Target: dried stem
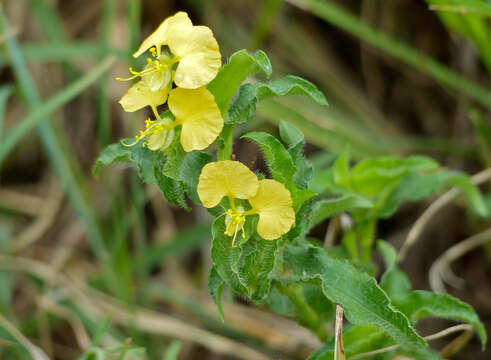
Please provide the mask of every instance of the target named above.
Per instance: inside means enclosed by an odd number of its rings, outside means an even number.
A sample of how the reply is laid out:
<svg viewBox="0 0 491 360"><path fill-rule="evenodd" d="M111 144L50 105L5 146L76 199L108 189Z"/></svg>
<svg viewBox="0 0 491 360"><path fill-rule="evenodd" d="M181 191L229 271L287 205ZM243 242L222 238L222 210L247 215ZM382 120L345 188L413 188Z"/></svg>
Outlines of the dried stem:
<svg viewBox="0 0 491 360"><path fill-rule="evenodd" d="M346 360L345 353L343 342L343 322L344 310L340 305L336 305L336 309L335 332L335 337L334 356L334 360Z"/></svg>
<svg viewBox="0 0 491 360"><path fill-rule="evenodd" d="M248 346L238 342L186 323L174 317L161 313L140 308L130 307L112 297L87 286L86 284L76 277L68 276L56 271L50 265L37 261L20 257L0 255L0 268L15 271L26 272L47 282L63 287L70 299L86 312L100 318L104 318L108 313L112 314L114 323L124 326L134 327L143 332L162 335L199 344L219 354L234 356L243 359L267 360L267 356ZM43 360L48 359L39 357L35 359Z"/></svg>
<svg viewBox="0 0 491 360"><path fill-rule="evenodd" d="M17 341L24 346L34 360L49 360L49 357L38 347L30 342L19 330L2 315L0 313L0 327L2 327Z"/></svg>
<svg viewBox="0 0 491 360"><path fill-rule="evenodd" d="M460 324L448 328L434 334L424 337L425 340L430 341L438 339L447 336L456 332L465 331L473 331L473 326L466 324ZM354 360L363 358L383 353L391 351L398 349L401 345L393 345L391 346L372 351L355 355L349 358L349 360Z"/></svg>
<svg viewBox="0 0 491 360"><path fill-rule="evenodd" d="M409 249L415 244L432 218L446 205L456 198L461 192L458 188L453 188L446 192L428 207L416 221L410 230L407 237L400 250L398 260L401 263L405 258ZM491 167L474 175L471 179L472 182L477 185L485 182L491 179Z"/></svg>
<svg viewBox="0 0 491 360"><path fill-rule="evenodd" d="M450 264L457 259L473 249L486 243L487 242L491 241L491 228L488 228L487 230L472 236L461 242L451 247L447 250L438 258L435 261L432 265L429 272L429 279L430 285L433 291L442 293L446 292L442 276L444 273L448 272Z"/></svg>

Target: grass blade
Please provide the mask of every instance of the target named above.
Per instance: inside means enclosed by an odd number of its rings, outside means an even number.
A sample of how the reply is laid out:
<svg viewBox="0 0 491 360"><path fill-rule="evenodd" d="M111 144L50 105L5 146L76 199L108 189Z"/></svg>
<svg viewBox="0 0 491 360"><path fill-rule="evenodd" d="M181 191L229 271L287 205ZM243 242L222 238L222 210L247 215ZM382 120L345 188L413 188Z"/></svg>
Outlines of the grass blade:
<svg viewBox="0 0 491 360"><path fill-rule="evenodd" d="M37 107L14 128L7 133L0 149L0 166L15 146L34 126L38 125L41 121L46 120L49 115L85 90L89 86L100 78L110 67L114 62L114 57L109 57L100 63L84 76L62 90L55 95L43 104Z"/></svg>
<svg viewBox="0 0 491 360"><path fill-rule="evenodd" d="M46 152L52 164L65 187L66 187L69 200L84 224L93 249L97 255L101 256L105 255L103 238L98 225L93 215L86 198L87 194L84 193L75 175L68 156L69 149L63 149L50 122L48 121L40 121L38 125L40 137ZM10 59L11 63L18 85L25 100L29 108L33 110L41 106L42 101L32 78L28 70L15 38L9 37L5 43L5 48ZM10 28L2 5L0 3L0 31L5 32Z"/></svg>
<svg viewBox="0 0 491 360"><path fill-rule="evenodd" d="M491 109L491 91L468 79L430 57L378 30L361 21L356 17L330 1L318 0L285 0L293 5L303 9L363 40L395 57L400 60L429 75L442 85L457 92L459 92L468 96L487 108Z"/></svg>

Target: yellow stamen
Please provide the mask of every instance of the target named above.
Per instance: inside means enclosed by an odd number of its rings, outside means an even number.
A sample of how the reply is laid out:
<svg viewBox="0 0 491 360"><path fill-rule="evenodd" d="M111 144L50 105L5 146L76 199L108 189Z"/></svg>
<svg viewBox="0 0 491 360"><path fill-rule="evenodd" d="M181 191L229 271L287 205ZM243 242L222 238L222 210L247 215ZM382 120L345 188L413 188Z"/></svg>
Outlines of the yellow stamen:
<svg viewBox="0 0 491 360"><path fill-rule="evenodd" d="M172 129L177 126L182 124L182 122L177 120L167 125L162 124L150 119L145 119L145 125L146 131L140 130L139 133L140 135L135 136L135 141L129 144L122 141L121 142L122 145L128 147L134 146L137 143L144 138L150 135L158 135L164 131L168 131ZM143 142L141 147L145 147L147 144L147 142Z"/></svg>
<svg viewBox="0 0 491 360"><path fill-rule="evenodd" d="M236 246L235 245L235 240L238 232L242 232L242 238L245 238L244 224L246 219L244 213L239 209L230 209L226 211L227 218L226 223L226 229L224 233L229 236L233 236L232 243L232 247Z"/></svg>

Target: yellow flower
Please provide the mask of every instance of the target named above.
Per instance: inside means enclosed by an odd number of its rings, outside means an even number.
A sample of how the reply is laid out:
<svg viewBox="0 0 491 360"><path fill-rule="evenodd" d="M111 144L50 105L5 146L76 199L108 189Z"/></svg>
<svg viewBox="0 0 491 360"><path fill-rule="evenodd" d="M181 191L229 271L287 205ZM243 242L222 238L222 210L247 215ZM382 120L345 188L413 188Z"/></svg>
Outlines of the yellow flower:
<svg viewBox="0 0 491 360"><path fill-rule="evenodd" d="M295 221L295 214L292 205L292 200L289 191L280 183L274 180L266 179L259 181L259 189L255 196L249 199L250 204L259 216L259 221L257 227L258 232L265 240L272 240L278 238L285 233L289 231Z"/></svg>
<svg viewBox="0 0 491 360"><path fill-rule="evenodd" d="M153 90L160 89L168 85L173 76L177 86L188 89L195 89L206 85L215 77L221 65L221 56L218 44L211 30L204 26L194 26L185 12L179 12L162 22L158 28L148 37L144 40L140 47L132 56L137 57L150 48L153 58L147 58L147 65L140 73L130 68L133 78L140 76L146 81L149 88ZM164 44L169 48L162 51Z"/></svg>
<svg viewBox="0 0 491 360"><path fill-rule="evenodd" d="M169 108L175 118L174 122L167 118L161 119L155 107L153 107L157 121L146 120L146 130L140 131L140 135L136 136L136 141L130 144L123 144L127 146L132 146L137 142L143 139L147 139L142 144L152 150L164 149L171 143L173 136L173 129L178 126L182 126L180 140L183 149L187 152L195 150L201 150L209 146L217 137L220 133L223 127L223 119L220 111L215 102L214 97L204 86L203 88L193 89L176 88L170 91L168 99Z"/></svg>
<svg viewBox="0 0 491 360"><path fill-rule="evenodd" d="M127 112L133 112L147 106L151 106L153 110L160 105L164 104L167 99L169 91L167 87L164 88L157 91L151 91L147 86L144 81L139 81L133 85L121 99L119 102L123 108Z"/></svg>
<svg viewBox="0 0 491 360"><path fill-rule="evenodd" d="M258 180L256 175L244 165L237 161L226 160L208 164L204 166L200 175L197 189L200 200L204 206L210 208L217 205L225 195L228 199L231 208L226 211L226 227L225 234L233 237L233 245L238 232L242 232L242 237L246 237L243 228L247 215L259 214L259 221L257 227L258 234L265 240L274 240L288 232L295 222L295 215L292 204L290 193L282 184L274 180ZM247 210L235 205L235 199L248 199L251 208Z"/></svg>
<svg viewBox="0 0 491 360"><path fill-rule="evenodd" d="M220 111L216 103L213 94L203 87L196 89L190 89L176 88L171 91L169 96L168 103L169 109L177 120L173 123L182 125L181 136L180 140L184 150L187 152L194 150L201 150L209 146L219 135L223 127L224 122Z"/></svg>

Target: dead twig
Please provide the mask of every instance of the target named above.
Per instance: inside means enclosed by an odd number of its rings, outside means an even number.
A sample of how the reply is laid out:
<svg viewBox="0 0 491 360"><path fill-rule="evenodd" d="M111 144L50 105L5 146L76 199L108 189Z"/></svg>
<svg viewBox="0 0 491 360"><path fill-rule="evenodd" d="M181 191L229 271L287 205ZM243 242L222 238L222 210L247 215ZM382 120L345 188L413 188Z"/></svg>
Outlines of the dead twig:
<svg viewBox="0 0 491 360"><path fill-rule="evenodd" d="M334 360L346 360L345 353L343 342L343 322L344 310L340 305L336 305L336 309L335 330L335 335L334 356Z"/></svg>
<svg viewBox="0 0 491 360"><path fill-rule="evenodd" d="M451 247L447 250L439 257L435 261L430 268L429 273L429 280L432 291L444 293L446 292L445 286L443 281L444 275L450 268L450 264L454 261L468 252L485 243L491 241L491 228L488 228L487 230L472 236L461 242Z"/></svg>
<svg viewBox="0 0 491 360"><path fill-rule="evenodd" d="M267 356L241 343L202 329L165 314L145 309L130 307L106 294L89 287L77 278L66 276L52 269L50 265L34 260L19 257L0 255L0 268L15 271L26 272L45 281L65 288L72 301L89 313L93 314L99 317L104 317L108 314L112 314L114 322L120 325L132 327L144 332L166 336L199 344L216 353L233 356L244 359L268 360Z"/></svg>
<svg viewBox="0 0 491 360"><path fill-rule="evenodd" d="M430 205L416 221L410 230L400 250L398 258L398 262L404 261L408 251L417 241L432 218L446 205L456 198L461 192L458 188L453 188L445 193ZM481 184L491 179L491 167L472 176L471 180L475 185Z"/></svg>
<svg viewBox="0 0 491 360"><path fill-rule="evenodd" d="M0 326L4 328L9 334L23 346L24 346L34 360L49 360L49 357L37 346L31 343L17 328L2 315L0 313Z"/></svg>
<svg viewBox="0 0 491 360"><path fill-rule="evenodd" d="M448 328L434 334L424 337L425 340L430 341L438 339L447 336L456 332L465 331L473 331L473 326L466 324L460 324ZM383 353L391 351L398 349L401 345L393 345L391 346L372 351L355 355L349 358L349 360L354 360L372 356Z"/></svg>
<svg viewBox="0 0 491 360"><path fill-rule="evenodd" d="M50 189L47 197L47 201L45 201L38 216L31 225L17 235L11 242L7 250L9 252L18 252L31 244L41 238L46 231L53 223L60 208L63 198L64 192L53 175L50 181Z"/></svg>

